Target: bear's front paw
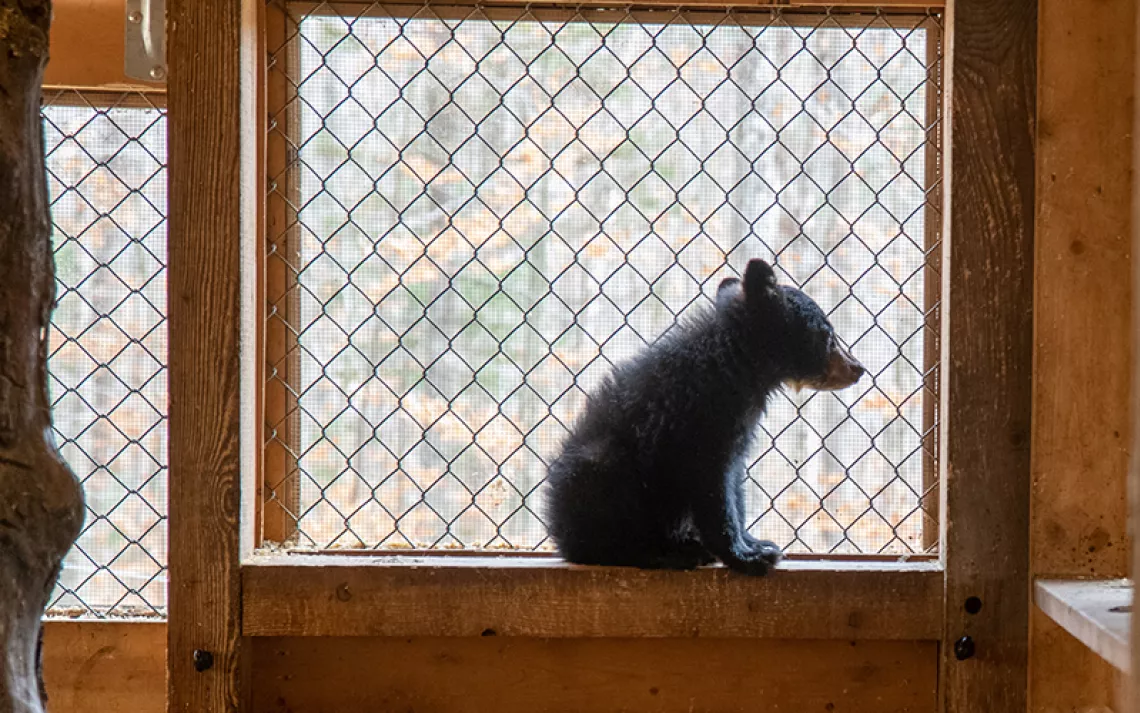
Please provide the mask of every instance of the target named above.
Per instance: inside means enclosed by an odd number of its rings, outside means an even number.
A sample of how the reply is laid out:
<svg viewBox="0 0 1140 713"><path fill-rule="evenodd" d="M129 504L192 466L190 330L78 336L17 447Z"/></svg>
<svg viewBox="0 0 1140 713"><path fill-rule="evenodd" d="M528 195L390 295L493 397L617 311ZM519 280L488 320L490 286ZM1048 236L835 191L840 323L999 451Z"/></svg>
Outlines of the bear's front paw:
<svg viewBox="0 0 1140 713"><path fill-rule="evenodd" d="M783 553L780 547L771 541L761 540L747 535L744 541L744 546L748 552L763 559L774 565L783 559Z"/></svg>
<svg viewBox="0 0 1140 713"><path fill-rule="evenodd" d="M783 558L783 552L775 543L750 537L748 537L734 546L731 558L726 559L725 564L732 569L753 576L763 576Z"/></svg>

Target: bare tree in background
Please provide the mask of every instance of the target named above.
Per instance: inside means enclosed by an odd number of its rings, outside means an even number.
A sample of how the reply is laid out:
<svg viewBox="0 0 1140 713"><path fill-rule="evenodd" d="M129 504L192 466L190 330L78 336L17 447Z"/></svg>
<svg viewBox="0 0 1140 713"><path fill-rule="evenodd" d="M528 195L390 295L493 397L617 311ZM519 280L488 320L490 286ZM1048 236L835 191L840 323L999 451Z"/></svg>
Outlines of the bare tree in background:
<svg viewBox="0 0 1140 713"><path fill-rule="evenodd" d="M42 616L63 558L77 536L83 519L83 496L78 480L62 461L51 439L51 417L47 391L47 334L55 288L40 112L42 75L47 58L51 4L49 0L0 0L0 653L0 713L40 713L46 702L41 673Z"/></svg>

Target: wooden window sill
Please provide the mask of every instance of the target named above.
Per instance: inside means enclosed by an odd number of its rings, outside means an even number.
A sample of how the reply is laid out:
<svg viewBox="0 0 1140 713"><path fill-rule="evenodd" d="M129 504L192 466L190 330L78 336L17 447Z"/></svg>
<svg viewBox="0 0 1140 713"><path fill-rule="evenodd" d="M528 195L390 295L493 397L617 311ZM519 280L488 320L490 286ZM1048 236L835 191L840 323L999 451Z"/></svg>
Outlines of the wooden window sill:
<svg viewBox="0 0 1140 713"><path fill-rule="evenodd" d="M442 636L609 637L681 637L829 639L934 640L941 638L944 578L938 561L790 560L766 578L748 578L716 566L685 572L574 566L553 557L519 556L502 557L255 554L242 567L243 634L247 636L357 636L418 637Z"/></svg>
<svg viewBox="0 0 1140 713"><path fill-rule="evenodd" d="M1098 655L1125 674L1130 671L1130 650L1129 641L1133 592L1132 582L1124 579L1100 580L1058 580L1038 579L1034 586L1035 602L1041 611Z"/></svg>

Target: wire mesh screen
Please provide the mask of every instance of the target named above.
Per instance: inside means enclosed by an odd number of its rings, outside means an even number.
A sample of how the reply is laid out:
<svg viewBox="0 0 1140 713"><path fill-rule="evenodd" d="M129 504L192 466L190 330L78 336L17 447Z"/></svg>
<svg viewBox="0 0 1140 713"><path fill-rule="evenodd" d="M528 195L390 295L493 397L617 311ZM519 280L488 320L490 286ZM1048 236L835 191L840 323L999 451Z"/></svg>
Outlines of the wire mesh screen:
<svg viewBox="0 0 1140 713"><path fill-rule="evenodd" d="M50 329L49 386L56 440L66 461L83 482L88 509L81 536L67 557L48 611L56 615L161 615L166 606L166 409L166 136L165 111L143 95L133 93L110 95L48 90L42 111L57 279L57 302Z"/></svg>
<svg viewBox="0 0 1140 713"><path fill-rule="evenodd" d="M717 283L756 257L773 259L784 282L801 286L820 303L873 377L842 393L782 393L765 416L749 474L748 505L753 533L800 552L905 553L936 549L936 445L941 33L939 15L914 15L612 9L549 10L395 5L301 7L270 1L269 94L265 540L312 547L549 549L543 521L544 469L593 388L612 367L661 335L688 311L709 305Z"/></svg>

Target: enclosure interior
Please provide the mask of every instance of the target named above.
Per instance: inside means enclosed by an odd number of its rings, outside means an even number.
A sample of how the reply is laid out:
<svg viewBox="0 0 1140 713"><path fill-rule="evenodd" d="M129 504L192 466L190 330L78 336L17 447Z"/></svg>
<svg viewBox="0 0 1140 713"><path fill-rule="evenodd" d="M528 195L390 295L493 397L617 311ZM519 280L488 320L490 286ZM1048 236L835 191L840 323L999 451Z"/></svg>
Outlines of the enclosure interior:
<svg viewBox="0 0 1140 713"><path fill-rule="evenodd" d="M255 522L258 557L407 557L411 592L428 591L422 563L462 553L488 585L443 594L441 601L507 601L520 585L503 558L555 563L542 519L544 468L593 388L610 368L710 302L715 286L757 256L772 260L782 282L802 287L819 301L871 376L846 393L781 392L765 417L748 473L748 511L751 533L780 543L811 569L820 561L911 562L916 578L891 627L803 636L826 626L802 609L772 637L709 638L678 617L663 640L611 635L624 627L599 607L589 633L482 637L432 635L446 625L424 625L398 636L371 620L347 636L312 635L289 623L298 610L311 611L318 630L338 592L296 584L297 599L272 620L277 598L252 607L259 630L250 636L254 710L410 709L708 710L936 710L941 612L931 577L944 553L939 540L942 354L945 34L941 8L577 7L268 2L261 6L259 133L263 165L260 236L254 260L257 424ZM49 72L43 112L60 299L52 323L50 373L57 442L88 492L88 520L53 595L51 616L97 620L48 626L49 681L63 710L81 710L91 689L141 711L161 708L167 602L167 117L161 85L108 92L109 83L53 82ZM689 586L717 591L716 573L638 589L639 602L674 601ZM1088 283L1110 282L1128 262L1079 253L1064 246ZM602 587L554 575L541 600L594 596ZM819 597L845 583L800 585L793 570L788 591ZM1115 23L1103 16L1081 40L1088 48ZM1061 147L1058 162L1080 165L1080 150ZM1057 323L1074 306L1045 303ZM725 608L757 606L742 593ZM862 602L860 588L830 595ZM549 620L580 621L555 607ZM1101 355L1116 366L1114 342ZM1101 165L1121 160L1106 147Z"/></svg>

